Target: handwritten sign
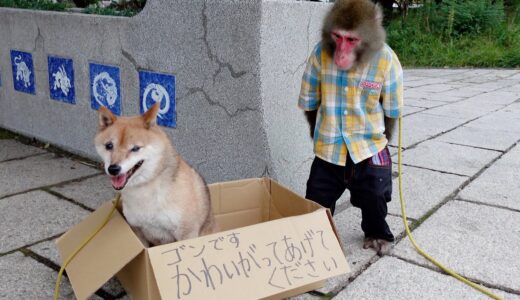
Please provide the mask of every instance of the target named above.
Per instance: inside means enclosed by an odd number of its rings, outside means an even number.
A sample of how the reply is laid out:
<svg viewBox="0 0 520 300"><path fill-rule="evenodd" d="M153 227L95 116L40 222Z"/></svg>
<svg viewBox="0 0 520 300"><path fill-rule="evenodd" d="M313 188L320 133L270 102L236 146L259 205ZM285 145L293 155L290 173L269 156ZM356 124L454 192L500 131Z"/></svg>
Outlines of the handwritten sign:
<svg viewBox="0 0 520 300"><path fill-rule="evenodd" d="M121 101L120 78L120 74L119 67L90 63L90 80L91 102L92 109L97 110L102 106L109 108L115 115L121 115Z"/></svg>
<svg viewBox="0 0 520 300"><path fill-rule="evenodd" d="M35 94L35 78L33 62L32 55L31 53L13 50L11 50L11 59L14 89L18 91L31 94Z"/></svg>
<svg viewBox="0 0 520 300"><path fill-rule="evenodd" d="M298 217L286 218L199 238L175 243L150 249L150 257L162 299L257 299L273 295L347 272L348 265L324 210Z"/></svg>
<svg viewBox="0 0 520 300"><path fill-rule="evenodd" d="M48 68L49 90L49 94L51 99L60 101L72 104L75 104L75 93L74 78L73 63L72 59L68 59L64 58L49 56L48 59Z"/></svg>
<svg viewBox="0 0 520 300"><path fill-rule="evenodd" d="M173 75L149 72L145 71L139 71L140 91L140 110L142 114L156 103L161 102L157 117L157 122L159 125L171 127L176 127L175 93L175 76Z"/></svg>

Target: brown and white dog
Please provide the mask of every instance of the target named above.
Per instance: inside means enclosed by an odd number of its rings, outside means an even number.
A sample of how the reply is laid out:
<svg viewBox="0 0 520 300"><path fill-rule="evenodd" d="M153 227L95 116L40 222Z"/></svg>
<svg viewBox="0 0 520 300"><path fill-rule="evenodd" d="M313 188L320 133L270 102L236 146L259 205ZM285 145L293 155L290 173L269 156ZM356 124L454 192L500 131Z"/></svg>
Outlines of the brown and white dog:
<svg viewBox="0 0 520 300"><path fill-rule="evenodd" d="M95 139L96 150L103 160L105 171L111 178L113 188L121 191L123 212L127 221L142 241L150 245L159 245L216 232L217 228L212 211L209 192L203 178L180 157L164 131L156 123L159 102L141 116L127 117L116 117L104 106L99 111L99 127Z"/></svg>

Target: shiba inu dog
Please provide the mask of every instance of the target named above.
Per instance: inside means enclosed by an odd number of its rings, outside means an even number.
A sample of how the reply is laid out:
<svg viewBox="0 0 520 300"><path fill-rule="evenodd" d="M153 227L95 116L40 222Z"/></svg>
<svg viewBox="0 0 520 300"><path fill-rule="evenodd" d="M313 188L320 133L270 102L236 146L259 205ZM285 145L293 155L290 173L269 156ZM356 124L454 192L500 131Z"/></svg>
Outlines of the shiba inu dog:
<svg viewBox="0 0 520 300"><path fill-rule="evenodd" d="M164 131L156 123L159 102L141 116L127 117L116 117L104 106L99 111L99 125L95 140L96 150L103 160L105 172L109 175L114 189L121 190L123 214L136 233L147 246L163 244L216 232L217 228L212 211L208 188L202 177L180 157Z"/></svg>

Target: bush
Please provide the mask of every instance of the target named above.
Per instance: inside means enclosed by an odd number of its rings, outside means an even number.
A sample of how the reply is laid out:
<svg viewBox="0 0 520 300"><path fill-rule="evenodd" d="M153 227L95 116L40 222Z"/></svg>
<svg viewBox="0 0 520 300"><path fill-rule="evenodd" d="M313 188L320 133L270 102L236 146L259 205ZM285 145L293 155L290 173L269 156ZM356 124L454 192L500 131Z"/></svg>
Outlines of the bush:
<svg viewBox="0 0 520 300"><path fill-rule="evenodd" d="M131 17L139 13L139 11L128 9L119 10L111 7L104 7L106 8L98 7L87 7L83 12L83 13L90 14L105 15L116 16L120 16Z"/></svg>
<svg viewBox="0 0 520 300"><path fill-rule="evenodd" d="M113 15L118 16L133 16L140 12L144 7L146 3L146 0L121 0L118 2L114 1L107 7L102 7L98 6L99 0L62 0L57 3L53 3L52 0L0 0L0 7L8 7L28 9L45 10L63 11L75 6L80 8L84 8L83 12L89 14Z"/></svg>
<svg viewBox="0 0 520 300"><path fill-rule="evenodd" d="M444 0L438 4L432 1L425 1L423 9L419 9L422 18L428 22L425 27L433 32L446 34L450 36L458 36L464 34L477 34L494 30L497 25L503 23L505 17L503 0Z"/></svg>
<svg viewBox="0 0 520 300"><path fill-rule="evenodd" d="M98 3L98 0L72 0L77 7L82 8L88 7L90 5Z"/></svg>
<svg viewBox="0 0 520 300"><path fill-rule="evenodd" d="M500 0L465 0L445 0L438 4L433 1L425 1L424 6L416 9L412 9L406 18L398 18L391 21L387 28L388 43L394 49L404 66L461 67L469 66L476 67L520 67L520 23L507 21L504 15L504 3Z"/></svg>
<svg viewBox="0 0 520 300"><path fill-rule="evenodd" d="M139 13L144 7L146 3L146 0L122 0L118 2L114 1L108 6L104 8L95 6L88 7L84 12L88 14L113 15L116 16L125 16L130 17L135 15Z"/></svg>
<svg viewBox="0 0 520 300"><path fill-rule="evenodd" d="M146 3L146 0L120 0L119 2L113 1L109 6L104 8L95 6L88 7L84 12L88 14L113 15L116 16L125 16L130 17L135 15L139 13L144 7Z"/></svg>
<svg viewBox="0 0 520 300"><path fill-rule="evenodd" d="M60 11L64 11L70 6L65 3L54 3L50 0L0 0L0 7L8 7L28 9L43 10Z"/></svg>
<svg viewBox="0 0 520 300"><path fill-rule="evenodd" d="M143 9L146 3L146 0L121 0L118 2L113 1L111 5L109 6L120 10L132 10L139 11Z"/></svg>
<svg viewBox="0 0 520 300"><path fill-rule="evenodd" d="M471 1L459 0L444 1L441 11L448 20L448 25L452 22L453 30L447 34L455 35L480 33L496 29L496 26L504 21L504 9L502 1L484 0L473 0Z"/></svg>

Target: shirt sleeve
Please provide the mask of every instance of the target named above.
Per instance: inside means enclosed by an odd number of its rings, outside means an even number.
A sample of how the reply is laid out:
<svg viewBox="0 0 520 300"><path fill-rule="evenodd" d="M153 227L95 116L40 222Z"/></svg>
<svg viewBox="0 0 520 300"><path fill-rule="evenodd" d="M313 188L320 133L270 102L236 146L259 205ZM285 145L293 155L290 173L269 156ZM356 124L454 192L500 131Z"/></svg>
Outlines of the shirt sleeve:
<svg viewBox="0 0 520 300"><path fill-rule="evenodd" d="M320 63L321 51L321 47L319 44L314 50L310 56L307 62L306 68L303 75L302 80L300 93L298 101L298 106L303 110L308 111L312 111L318 109L321 101L321 96L320 71L321 67Z"/></svg>
<svg viewBox="0 0 520 300"><path fill-rule="evenodd" d="M395 53L394 54L392 50L392 54L389 68L386 74L384 83L382 88L381 95L383 104L383 108L385 116L391 118L397 118L401 116L402 109L403 105L403 71L400 63Z"/></svg>

